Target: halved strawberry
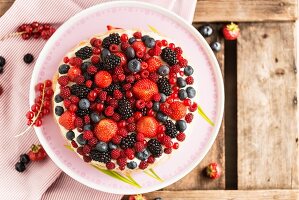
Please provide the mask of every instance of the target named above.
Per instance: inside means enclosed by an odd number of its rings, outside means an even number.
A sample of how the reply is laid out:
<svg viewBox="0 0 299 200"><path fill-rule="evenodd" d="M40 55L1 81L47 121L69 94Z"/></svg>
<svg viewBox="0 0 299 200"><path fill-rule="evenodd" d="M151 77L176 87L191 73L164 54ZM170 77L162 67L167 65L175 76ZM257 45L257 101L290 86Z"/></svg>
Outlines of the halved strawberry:
<svg viewBox="0 0 299 200"><path fill-rule="evenodd" d="M138 98L147 101L151 100L152 96L157 93L158 93L158 88L156 84L152 81L148 79L141 79L134 85L132 90L134 95Z"/></svg>
<svg viewBox="0 0 299 200"><path fill-rule="evenodd" d="M187 107L181 102L179 101L175 101L169 105L170 111L171 109L170 116L171 118L175 120L179 120L183 118L184 117L185 117L187 111Z"/></svg>
<svg viewBox="0 0 299 200"><path fill-rule="evenodd" d="M146 48L143 42L141 41L136 41L131 45L135 51L135 53L140 52L142 52L144 55L146 51Z"/></svg>
<svg viewBox="0 0 299 200"><path fill-rule="evenodd" d="M75 124L74 124L76 117L75 113L69 111L65 111L60 117L59 120L59 124L64 127L64 128L68 130L72 130L75 129Z"/></svg>
<svg viewBox="0 0 299 200"><path fill-rule="evenodd" d="M67 75L68 75L70 80L73 81L74 81L74 80L77 76L81 75L81 69L78 67L74 66L70 68Z"/></svg>
<svg viewBox="0 0 299 200"><path fill-rule="evenodd" d="M146 61L148 65L147 70L150 72L154 72L159 69L159 68L162 64L161 60L156 57L152 57L147 60Z"/></svg>
<svg viewBox="0 0 299 200"><path fill-rule="evenodd" d="M222 30L224 38L227 40L236 40L240 34L240 30L237 24L236 24L232 22L231 24L228 24L224 26Z"/></svg>
<svg viewBox="0 0 299 200"><path fill-rule="evenodd" d="M113 53L121 58L121 61L120 66L122 66L126 64L127 64L127 59L124 53L120 52L115 52L117 53Z"/></svg>
<svg viewBox="0 0 299 200"><path fill-rule="evenodd" d="M97 138L102 141L107 142L111 140L114 135L116 135L117 129L118 131L117 124L117 123L110 119L103 119L95 126L94 131L94 132Z"/></svg>
<svg viewBox="0 0 299 200"><path fill-rule="evenodd" d="M109 25L106 26L108 31L110 30L119 29L123 29L121 28L116 27Z"/></svg>
<svg viewBox="0 0 299 200"><path fill-rule="evenodd" d="M112 82L112 78L109 72L105 71L99 71L95 76L94 80L95 80L96 85L101 88L105 88L109 86Z"/></svg>
<svg viewBox="0 0 299 200"><path fill-rule="evenodd" d="M151 138L156 136L157 135L157 131L159 124L159 123L154 117L148 116L144 116L140 118L137 123L137 131L138 133L142 133L145 137Z"/></svg>

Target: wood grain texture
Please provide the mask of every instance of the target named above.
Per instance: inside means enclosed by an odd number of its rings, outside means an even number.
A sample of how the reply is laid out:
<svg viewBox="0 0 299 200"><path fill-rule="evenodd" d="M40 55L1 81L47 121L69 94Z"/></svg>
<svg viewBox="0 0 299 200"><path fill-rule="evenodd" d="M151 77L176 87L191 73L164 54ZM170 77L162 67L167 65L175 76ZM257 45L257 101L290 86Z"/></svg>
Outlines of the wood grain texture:
<svg viewBox="0 0 299 200"><path fill-rule="evenodd" d="M0 0L0 16L1 16L10 8L14 1L15 0Z"/></svg>
<svg viewBox="0 0 299 200"><path fill-rule="evenodd" d="M238 40L237 76L238 92L238 189L273 189L277 188L285 189L298 188L299 184L298 172L299 160L298 147L297 106L293 101L297 88L297 80L294 71L295 64L294 29L294 23L288 22L284 23L257 23L241 24L242 35Z"/></svg>
<svg viewBox="0 0 299 200"><path fill-rule="evenodd" d="M216 191L210 190L205 191L162 191L150 193L145 195L148 200L152 200L157 197L161 197L164 200L202 200L211 200L215 199L220 200L272 200L276 199L283 200L299 200L299 190L220 190Z"/></svg>
<svg viewBox="0 0 299 200"><path fill-rule="evenodd" d="M203 22L236 21L240 22L253 21L293 21L297 19L297 0L198 0L196 10L194 17L194 22Z"/></svg>

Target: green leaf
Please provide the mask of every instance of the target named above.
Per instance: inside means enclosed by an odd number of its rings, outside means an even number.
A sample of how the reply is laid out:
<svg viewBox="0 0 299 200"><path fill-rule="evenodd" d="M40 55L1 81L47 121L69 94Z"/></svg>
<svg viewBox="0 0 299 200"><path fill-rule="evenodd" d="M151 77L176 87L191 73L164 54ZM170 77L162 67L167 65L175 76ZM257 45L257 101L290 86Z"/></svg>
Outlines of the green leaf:
<svg viewBox="0 0 299 200"><path fill-rule="evenodd" d="M214 127L215 124L212 122L204 112L200 106L198 104L198 112L210 125Z"/></svg>
<svg viewBox="0 0 299 200"><path fill-rule="evenodd" d="M146 171L143 171L144 173L153 178L161 182L165 181L164 180L158 176L152 168Z"/></svg>
<svg viewBox="0 0 299 200"><path fill-rule="evenodd" d="M74 151L74 149L69 145L67 144L63 146L67 147L66 148L72 151Z"/></svg>
<svg viewBox="0 0 299 200"><path fill-rule="evenodd" d="M150 25L148 25L149 29L153 32L159 34L159 31L154 27Z"/></svg>

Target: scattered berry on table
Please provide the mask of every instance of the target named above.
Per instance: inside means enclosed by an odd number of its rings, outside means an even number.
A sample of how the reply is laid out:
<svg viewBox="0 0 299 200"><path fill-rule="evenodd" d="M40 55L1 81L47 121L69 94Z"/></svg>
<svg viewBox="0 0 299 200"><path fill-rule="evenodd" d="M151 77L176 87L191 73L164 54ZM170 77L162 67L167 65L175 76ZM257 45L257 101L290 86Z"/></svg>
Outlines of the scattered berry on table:
<svg viewBox="0 0 299 200"><path fill-rule="evenodd" d="M17 162L15 165L15 169L19 172L24 172L26 168L24 163L20 162Z"/></svg>
<svg viewBox="0 0 299 200"><path fill-rule="evenodd" d="M25 165L29 163L30 161L30 159L28 155L27 154L24 154L20 155L20 162L24 163Z"/></svg>
<svg viewBox="0 0 299 200"><path fill-rule="evenodd" d="M33 55L28 53L29 54L25 54L23 58L24 62L28 64L30 64L34 59Z"/></svg>
<svg viewBox="0 0 299 200"><path fill-rule="evenodd" d="M3 67L6 63L6 61L4 57L2 56L0 56L0 68L4 68Z"/></svg>
<svg viewBox="0 0 299 200"><path fill-rule="evenodd" d="M221 170L220 166L216 163L210 163L206 168L206 174L209 178L214 179L215 179L219 178L221 174Z"/></svg>
<svg viewBox="0 0 299 200"><path fill-rule="evenodd" d="M223 35L226 40L235 40L239 37L240 33L240 29L239 29L238 25L232 22L231 24L224 25L222 29L222 31Z"/></svg>
<svg viewBox="0 0 299 200"><path fill-rule="evenodd" d="M213 30L211 26L209 25L203 25L199 27L198 30L201 34L203 37L208 37L212 35L213 34Z"/></svg>
<svg viewBox="0 0 299 200"><path fill-rule="evenodd" d="M220 42L216 41L214 43L213 41L210 45L210 46L213 51L218 52L221 50L221 46Z"/></svg>
<svg viewBox="0 0 299 200"><path fill-rule="evenodd" d="M31 161L39 161L44 160L47 156L47 155L45 151L41 145L32 145L31 150L28 152L28 156Z"/></svg>

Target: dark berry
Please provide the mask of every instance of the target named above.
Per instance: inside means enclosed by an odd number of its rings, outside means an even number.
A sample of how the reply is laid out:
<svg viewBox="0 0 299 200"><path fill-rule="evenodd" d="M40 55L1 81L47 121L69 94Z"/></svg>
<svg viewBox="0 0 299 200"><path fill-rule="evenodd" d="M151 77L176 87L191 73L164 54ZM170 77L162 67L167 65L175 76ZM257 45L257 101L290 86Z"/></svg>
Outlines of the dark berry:
<svg viewBox="0 0 299 200"><path fill-rule="evenodd" d="M220 43L216 41L217 42L212 42L210 45L211 49L216 52L219 52L221 49L221 44Z"/></svg>
<svg viewBox="0 0 299 200"><path fill-rule="evenodd" d="M25 163L23 164L28 164L30 161L30 159L28 155L27 154L24 154L20 155L20 162Z"/></svg>
<svg viewBox="0 0 299 200"><path fill-rule="evenodd" d="M82 109L88 109L90 106L90 101L88 99L84 98L80 100L79 103L79 108Z"/></svg>
<svg viewBox="0 0 299 200"><path fill-rule="evenodd" d="M20 162L18 162L15 164L15 168L18 172L22 172L25 171L26 168L24 163Z"/></svg>
<svg viewBox="0 0 299 200"><path fill-rule="evenodd" d="M178 87L182 88L186 86L187 84L185 80L181 77L178 77L177 80L177 82L176 82L178 86Z"/></svg>
<svg viewBox="0 0 299 200"><path fill-rule="evenodd" d="M176 53L171 49L167 47L163 49L161 55L162 60L169 64L171 66L177 64L178 61L176 57Z"/></svg>
<svg viewBox="0 0 299 200"><path fill-rule="evenodd" d="M156 117L159 121L163 122L167 122L166 121L168 118L169 117L161 112L157 112Z"/></svg>
<svg viewBox="0 0 299 200"><path fill-rule="evenodd" d="M123 119L127 119L131 117L133 115L133 111L130 103L127 99L121 99L123 100L119 100L118 105L119 105L118 107L118 111L121 116Z"/></svg>
<svg viewBox="0 0 299 200"><path fill-rule="evenodd" d="M129 40L129 44L133 44L136 40L134 37L130 37L132 38L129 38L128 42Z"/></svg>
<svg viewBox="0 0 299 200"><path fill-rule="evenodd" d="M135 58L135 51L130 45L125 51L125 53L128 59L132 59Z"/></svg>
<svg viewBox="0 0 299 200"><path fill-rule="evenodd" d="M109 95L113 95L114 91L116 90L120 90L121 88L119 84L113 84L112 82L112 84L105 89L105 90Z"/></svg>
<svg viewBox="0 0 299 200"><path fill-rule="evenodd" d="M164 122L164 125L166 129L166 135L170 136L171 138L175 138L178 133L178 132L175 125L171 120L166 120L168 121Z"/></svg>
<svg viewBox="0 0 299 200"><path fill-rule="evenodd" d="M5 65L6 61L4 57L0 56L0 67L3 67Z"/></svg>
<svg viewBox="0 0 299 200"><path fill-rule="evenodd" d="M135 169L137 167L137 163L135 161L131 161L127 163L127 167L130 169Z"/></svg>
<svg viewBox="0 0 299 200"><path fill-rule="evenodd" d="M84 117L85 115L89 115L90 114L90 110L88 109L79 109L76 111L76 115L80 117Z"/></svg>
<svg viewBox="0 0 299 200"><path fill-rule="evenodd" d="M83 134L80 134L76 139L76 140L80 145L84 145L88 142L85 140L84 141Z"/></svg>
<svg viewBox="0 0 299 200"><path fill-rule="evenodd" d="M117 144L116 146L113 142L109 142L108 145L108 146L110 150L117 149Z"/></svg>
<svg viewBox="0 0 299 200"><path fill-rule="evenodd" d="M137 134L133 133L124 138L122 138L120 145L121 148L124 149L130 148L134 147L134 145L136 142L136 135Z"/></svg>
<svg viewBox="0 0 299 200"><path fill-rule="evenodd" d="M154 102L153 105L152 109L157 112L158 110L159 112L160 104L159 102L158 102Z"/></svg>
<svg viewBox="0 0 299 200"><path fill-rule="evenodd" d="M162 65L158 70L159 75L164 76L168 75L170 71L168 66L164 65Z"/></svg>
<svg viewBox="0 0 299 200"><path fill-rule="evenodd" d="M103 39L102 44L103 48L109 49L110 45L110 39L111 38L107 37Z"/></svg>
<svg viewBox="0 0 299 200"><path fill-rule="evenodd" d="M194 70L191 66L190 66L189 65L185 67L184 70L184 74L187 76L189 76L193 74Z"/></svg>
<svg viewBox="0 0 299 200"><path fill-rule="evenodd" d="M154 39L150 37L149 37L145 39L144 44L145 42L146 47L151 48L153 48L154 47L156 43L155 39Z"/></svg>
<svg viewBox="0 0 299 200"><path fill-rule="evenodd" d="M72 94L80 98L80 99L84 98L88 97L87 96L90 91L90 89L85 86L76 84L75 84L71 86L71 94Z"/></svg>
<svg viewBox="0 0 299 200"><path fill-rule="evenodd" d="M141 64L137 59L133 59L128 62L128 67L130 71L134 73L135 72L139 72L141 69Z"/></svg>
<svg viewBox="0 0 299 200"><path fill-rule="evenodd" d="M136 158L143 161L146 160L149 156L149 154L148 150L145 149L143 152L138 152L135 154Z"/></svg>
<svg viewBox="0 0 299 200"><path fill-rule="evenodd" d="M90 117L92 122L94 123L98 123L100 121L100 117L98 113L94 112L92 113L91 113Z"/></svg>
<svg viewBox="0 0 299 200"><path fill-rule="evenodd" d="M194 98L196 95L196 90L192 87L187 87L186 91L189 98Z"/></svg>
<svg viewBox="0 0 299 200"><path fill-rule="evenodd" d="M108 149L108 147L107 143L101 141L97 143L96 146L96 150L98 150L100 152L106 152Z"/></svg>
<svg viewBox="0 0 299 200"><path fill-rule="evenodd" d="M81 64L81 70L84 72L86 72L87 69L92 63L88 61L84 62Z"/></svg>
<svg viewBox="0 0 299 200"><path fill-rule="evenodd" d="M75 138L75 133L72 131L68 131L66 134L66 138L71 141Z"/></svg>
<svg viewBox="0 0 299 200"><path fill-rule="evenodd" d="M176 122L175 126L176 124L176 129L180 132L184 132L185 131L187 127L187 123L183 120L180 120L176 121Z"/></svg>
<svg viewBox="0 0 299 200"><path fill-rule="evenodd" d="M54 99L56 103L59 103L63 101L63 98L58 94L57 94Z"/></svg>
<svg viewBox="0 0 299 200"><path fill-rule="evenodd" d="M187 98L187 94L186 90L182 89L180 89L178 93L178 96L180 100L183 100Z"/></svg>
<svg viewBox="0 0 299 200"><path fill-rule="evenodd" d="M92 130L93 129L92 125L88 124L87 124L83 126L83 129L86 130Z"/></svg>
<svg viewBox="0 0 299 200"><path fill-rule="evenodd" d="M143 43L144 42L145 42L146 39L151 37L147 36L149 35L143 35L141 39Z"/></svg>
<svg viewBox="0 0 299 200"><path fill-rule="evenodd" d="M156 139L150 139L147 143L147 147L151 154L155 157L160 157L162 154L162 147L160 142Z"/></svg>
<svg viewBox="0 0 299 200"><path fill-rule="evenodd" d="M161 79L160 77L157 83L158 83L158 88L160 93L164 93L167 96L171 95L172 91L171 86L168 79L166 77L162 77Z"/></svg>
<svg viewBox="0 0 299 200"><path fill-rule="evenodd" d="M114 54L112 54L107 56L106 56L104 60L104 66L106 70L111 70L113 69L120 64L121 60L120 57Z"/></svg>
<svg viewBox="0 0 299 200"><path fill-rule="evenodd" d="M164 93L160 93L161 98L160 101L162 103L166 101L167 97Z"/></svg>
<svg viewBox="0 0 299 200"><path fill-rule="evenodd" d="M33 55L28 53L29 54L24 55L23 59L25 63L30 64L34 59Z"/></svg>
<svg viewBox="0 0 299 200"><path fill-rule="evenodd" d="M111 160L110 153L108 151L104 152L101 152L95 149L93 149L89 154L89 155L93 161L94 160L100 162L106 163L110 161Z"/></svg>
<svg viewBox="0 0 299 200"><path fill-rule="evenodd" d="M109 36L109 41L110 45L113 44L119 45L121 42L120 37L118 33L111 33Z"/></svg>
<svg viewBox="0 0 299 200"><path fill-rule="evenodd" d="M106 57L107 56L111 55L110 51L108 49L104 48L101 50L101 58L103 61Z"/></svg>
<svg viewBox="0 0 299 200"><path fill-rule="evenodd" d="M92 55L92 48L88 46L84 46L86 47L81 48L76 52L75 53L76 57L78 57L82 59L83 60L90 58Z"/></svg>
<svg viewBox="0 0 299 200"><path fill-rule="evenodd" d="M55 113L57 116L61 116L64 112L64 108L61 106L56 106L55 109Z"/></svg>
<svg viewBox="0 0 299 200"><path fill-rule="evenodd" d="M60 74L64 74L68 73L68 72L70 68L70 66L66 64L62 64L59 68L58 70Z"/></svg>
<svg viewBox="0 0 299 200"><path fill-rule="evenodd" d="M203 37L208 37L212 35L213 31L212 27L208 25L203 25L199 27L198 30L201 34Z"/></svg>

